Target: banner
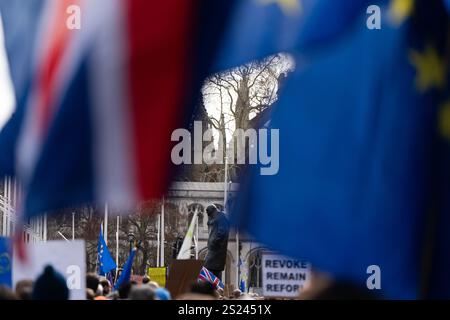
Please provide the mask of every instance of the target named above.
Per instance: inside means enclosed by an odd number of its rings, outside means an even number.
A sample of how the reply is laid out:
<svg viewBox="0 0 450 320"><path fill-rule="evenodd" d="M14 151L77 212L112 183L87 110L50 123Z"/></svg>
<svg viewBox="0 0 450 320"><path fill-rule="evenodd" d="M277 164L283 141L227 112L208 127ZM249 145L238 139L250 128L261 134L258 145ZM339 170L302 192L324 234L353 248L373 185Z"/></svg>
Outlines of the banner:
<svg viewBox="0 0 450 320"><path fill-rule="evenodd" d="M197 226L198 212L198 210L196 210L193 216L187 232L180 250L177 257L178 260L187 260L191 259L191 255L192 241L193 240L195 227ZM196 241L198 241L197 238Z"/></svg>
<svg viewBox="0 0 450 320"><path fill-rule="evenodd" d="M267 297L292 298L296 298L303 289L309 283L311 275L311 268L309 263L305 261L288 258L271 253L262 253L263 291L263 295Z"/></svg>
<svg viewBox="0 0 450 320"><path fill-rule="evenodd" d="M167 268L165 267L162 267L158 268L148 268L148 270L147 274L151 281L157 282L160 287L166 287L166 282Z"/></svg>
<svg viewBox="0 0 450 320"><path fill-rule="evenodd" d="M51 241L26 245L26 249L28 254L28 258L26 262L22 262L14 255L13 260L12 277L14 287L19 280L34 280L41 275L44 269L47 265L51 265L54 269L63 275L65 279L70 292L69 300L86 300L86 267L85 244L84 240L68 241Z"/></svg>

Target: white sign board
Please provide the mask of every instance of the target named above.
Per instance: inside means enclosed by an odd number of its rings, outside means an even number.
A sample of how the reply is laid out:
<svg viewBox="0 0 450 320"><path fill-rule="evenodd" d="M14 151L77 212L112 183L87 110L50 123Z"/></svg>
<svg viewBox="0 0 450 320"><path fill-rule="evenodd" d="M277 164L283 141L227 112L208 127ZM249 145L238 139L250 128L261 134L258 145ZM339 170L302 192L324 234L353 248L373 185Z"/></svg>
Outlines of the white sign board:
<svg viewBox="0 0 450 320"><path fill-rule="evenodd" d="M85 284L86 274L86 267L85 244L84 240L76 240L71 242L63 241L50 241L26 245L27 258L27 262L22 262L17 258L18 254L14 253L13 258L13 268L12 273L14 287L19 280L35 280L41 274L47 265L51 265L57 271L63 275L66 280L70 293L70 300L86 300L86 294Z"/></svg>
<svg viewBox="0 0 450 320"><path fill-rule="evenodd" d="M297 297L310 280L311 274L311 268L309 263L305 261L288 258L272 253L262 253L262 269L263 275L262 279L263 289L263 295L267 297L293 298Z"/></svg>

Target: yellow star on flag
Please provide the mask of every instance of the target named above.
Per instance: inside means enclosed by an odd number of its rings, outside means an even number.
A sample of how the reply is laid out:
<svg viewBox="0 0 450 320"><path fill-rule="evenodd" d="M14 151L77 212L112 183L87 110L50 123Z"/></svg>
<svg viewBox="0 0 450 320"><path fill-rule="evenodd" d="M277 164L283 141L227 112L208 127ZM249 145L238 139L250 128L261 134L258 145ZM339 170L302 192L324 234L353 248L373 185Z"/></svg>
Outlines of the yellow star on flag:
<svg viewBox="0 0 450 320"><path fill-rule="evenodd" d="M397 25L403 23L406 19L410 17L414 9L415 1L416 0L391 0L389 8L389 16L393 23Z"/></svg>
<svg viewBox="0 0 450 320"><path fill-rule="evenodd" d="M428 90L434 88L441 89L445 86L446 78L446 66L445 62L439 55L434 47L428 45L423 53L414 50L410 52L409 57L410 61L413 65L417 71L416 80L416 86L420 93L424 93Z"/></svg>
<svg viewBox="0 0 450 320"><path fill-rule="evenodd" d="M450 101L448 101L442 105L440 109L439 116L439 130L441 135L445 138L449 140L450 140Z"/></svg>
<svg viewBox="0 0 450 320"><path fill-rule="evenodd" d="M300 0L260 0L258 1L265 5L273 4L277 4L281 8L285 15L299 14L301 11L301 5Z"/></svg>

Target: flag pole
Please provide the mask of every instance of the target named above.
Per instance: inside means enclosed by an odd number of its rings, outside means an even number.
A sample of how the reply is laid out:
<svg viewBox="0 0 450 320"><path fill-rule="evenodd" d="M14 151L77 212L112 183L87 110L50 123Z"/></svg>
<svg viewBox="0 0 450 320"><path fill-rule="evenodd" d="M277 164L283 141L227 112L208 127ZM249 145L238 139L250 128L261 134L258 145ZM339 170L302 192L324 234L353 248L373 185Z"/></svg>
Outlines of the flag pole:
<svg viewBox="0 0 450 320"><path fill-rule="evenodd" d="M6 225L6 231L5 236L10 236L10 225L11 205L10 198L11 200L10 189L10 179L11 178L7 177L6 184L7 184L6 203L6 222L5 227Z"/></svg>
<svg viewBox="0 0 450 320"><path fill-rule="evenodd" d="M104 238L106 245L108 242L108 205L106 202L105 204L104 222L104 226L103 230L104 234Z"/></svg>
<svg viewBox="0 0 450 320"><path fill-rule="evenodd" d="M72 212L72 241L76 240L75 239L75 212Z"/></svg>
<svg viewBox="0 0 450 320"><path fill-rule="evenodd" d="M164 217L165 213L165 200L164 196L162 200L161 217L161 237L160 256L161 262L160 266L163 267L165 266L164 255L165 254L164 251L165 233Z"/></svg>
<svg viewBox="0 0 450 320"><path fill-rule="evenodd" d="M6 233L7 215L7 178L5 175L4 182L4 209L2 217L2 236L6 236L7 235Z"/></svg>
<svg viewBox="0 0 450 320"><path fill-rule="evenodd" d="M119 231L120 221L120 217L118 214L116 222L116 270L115 278L116 280L118 275L119 261Z"/></svg>
<svg viewBox="0 0 450 320"><path fill-rule="evenodd" d="M196 208L196 218L197 216L196 224L196 228L195 243L194 241L195 247L195 259L198 260L199 256L198 244L199 238L199 223L198 208Z"/></svg>
<svg viewBox="0 0 450 320"><path fill-rule="evenodd" d="M161 221L161 216L162 215L158 214L157 219L157 252L156 267L160 267L160 239Z"/></svg>

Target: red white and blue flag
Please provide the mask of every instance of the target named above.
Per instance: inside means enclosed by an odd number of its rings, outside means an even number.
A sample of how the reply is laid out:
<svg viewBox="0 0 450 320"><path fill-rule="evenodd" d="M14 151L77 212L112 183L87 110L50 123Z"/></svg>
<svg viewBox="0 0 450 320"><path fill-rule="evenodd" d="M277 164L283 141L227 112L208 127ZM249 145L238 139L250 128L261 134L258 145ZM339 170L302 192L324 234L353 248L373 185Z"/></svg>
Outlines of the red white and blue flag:
<svg viewBox="0 0 450 320"><path fill-rule="evenodd" d="M215 289L224 289L224 285L221 280L217 277L205 267L202 267L202 268L198 277L198 281L208 282L214 285Z"/></svg>
<svg viewBox="0 0 450 320"><path fill-rule="evenodd" d="M206 16L200 7L207 2L195 0L168 0L155 2L146 0L46 0L38 17L36 40L31 53L31 70L29 80L23 90L15 93L18 98L17 111L0 136L0 144L7 150L12 150L13 165L5 165L6 156L0 157L0 171L13 171L25 188L24 212L28 216L85 203L107 203L119 209L127 208L139 201L160 197L165 190L173 173L170 156L172 130L184 126L193 109L194 93L199 87L214 53L211 46L200 49L200 19ZM68 15L67 8L74 5L81 7L81 29L75 30L66 27ZM204 39L212 41L218 33L205 35ZM8 55L14 58L14 51Z"/></svg>

